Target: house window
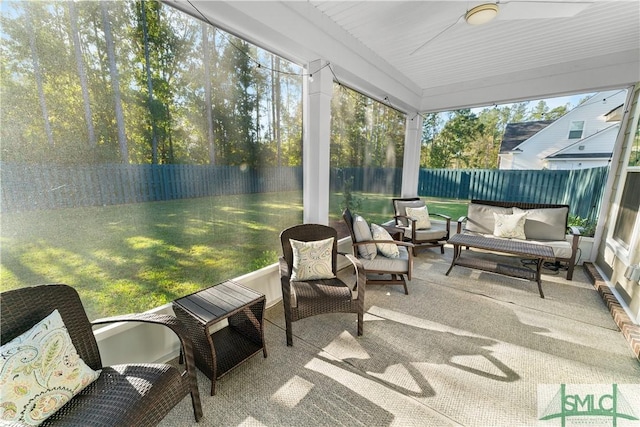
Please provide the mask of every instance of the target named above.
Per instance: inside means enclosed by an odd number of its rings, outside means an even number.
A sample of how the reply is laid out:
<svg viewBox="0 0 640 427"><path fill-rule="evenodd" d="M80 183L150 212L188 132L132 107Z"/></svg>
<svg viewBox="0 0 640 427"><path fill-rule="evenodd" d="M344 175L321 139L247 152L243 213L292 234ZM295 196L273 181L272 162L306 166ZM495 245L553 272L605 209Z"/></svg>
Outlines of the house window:
<svg viewBox="0 0 640 427"><path fill-rule="evenodd" d="M578 139L582 138L584 127L585 122L583 121L572 121L570 124L568 139Z"/></svg>

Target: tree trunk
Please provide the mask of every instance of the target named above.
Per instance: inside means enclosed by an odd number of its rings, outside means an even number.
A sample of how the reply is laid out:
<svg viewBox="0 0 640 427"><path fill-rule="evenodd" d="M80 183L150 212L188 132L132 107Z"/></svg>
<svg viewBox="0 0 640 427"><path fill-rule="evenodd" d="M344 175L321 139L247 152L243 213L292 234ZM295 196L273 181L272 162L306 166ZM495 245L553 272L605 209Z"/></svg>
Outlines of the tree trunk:
<svg viewBox="0 0 640 427"><path fill-rule="evenodd" d="M281 150L281 131L280 127L281 113L281 102L280 67L280 58L276 56L272 56L272 120L273 138L276 144L276 165L281 166L281 159L282 155Z"/></svg>
<svg viewBox="0 0 640 427"><path fill-rule="evenodd" d="M207 135L209 159L210 165L215 165L216 161L215 152L215 135L213 119L212 96L211 77L210 54L209 50L208 27L207 23L201 22L204 57L203 59L204 67L205 101L205 105L207 122ZM215 28L214 30L214 41L215 39Z"/></svg>
<svg viewBox="0 0 640 427"><path fill-rule="evenodd" d="M78 75L79 76L83 99L85 120L87 125L88 137L90 147L96 147L96 140L94 127L92 117L92 113L88 88L87 78L78 30L77 19L77 12L75 8L75 2L72 0L68 2L69 8L71 34L73 42L75 53Z"/></svg>
<svg viewBox="0 0 640 427"><path fill-rule="evenodd" d="M147 79L148 98L149 110L151 118L152 136L152 164L158 164L158 140L155 119L155 115L153 111L153 85L150 67L149 41L146 14L146 10L145 1L140 2L143 31L143 37L144 51L146 75Z"/></svg>
<svg viewBox="0 0 640 427"><path fill-rule="evenodd" d="M101 8L104 32L112 87L114 94L114 101L116 120L118 131L118 137L121 159L122 163L129 164L128 146L125 129L124 117L122 107L121 96L119 82L119 76L116 63L115 52L111 30L111 26L108 13L108 1L101 0Z"/></svg>
<svg viewBox="0 0 640 427"><path fill-rule="evenodd" d="M27 9L26 19L27 31L29 35L30 48L34 72L34 76L36 80L39 101L43 118L45 131L49 146L54 146L54 141L44 91L43 84L43 80L36 43L36 36L33 27L32 19L33 19L31 12Z"/></svg>

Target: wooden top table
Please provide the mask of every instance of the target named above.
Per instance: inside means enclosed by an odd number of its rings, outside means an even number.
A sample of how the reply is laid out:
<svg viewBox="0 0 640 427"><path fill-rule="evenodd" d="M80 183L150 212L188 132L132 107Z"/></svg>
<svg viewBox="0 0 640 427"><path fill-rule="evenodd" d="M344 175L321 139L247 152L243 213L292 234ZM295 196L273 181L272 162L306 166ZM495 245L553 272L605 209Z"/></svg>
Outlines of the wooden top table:
<svg viewBox="0 0 640 427"><path fill-rule="evenodd" d="M447 242L454 246L454 253L451 265L446 273L447 276L455 265L492 272L504 275L537 281L540 297L544 298L541 283L541 267L545 259L554 259L553 249L545 245L535 244L520 240L492 238L474 234L460 233L451 237ZM461 257L463 246L469 248L476 248L494 252L520 256L537 260L537 267L535 271L525 267L521 267L484 259L465 257Z"/></svg>
<svg viewBox="0 0 640 427"><path fill-rule="evenodd" d="M173 306L176 316L188 329L195 348L194 354L198 368L212 380L211 395L215 395L215 380L261 350L266 358L267 353L264 341L264 328L263 315L265 304L265 295L232 281L226 281L173 301ZM211 333L209 328L226 319L229 325Z"/></svg>

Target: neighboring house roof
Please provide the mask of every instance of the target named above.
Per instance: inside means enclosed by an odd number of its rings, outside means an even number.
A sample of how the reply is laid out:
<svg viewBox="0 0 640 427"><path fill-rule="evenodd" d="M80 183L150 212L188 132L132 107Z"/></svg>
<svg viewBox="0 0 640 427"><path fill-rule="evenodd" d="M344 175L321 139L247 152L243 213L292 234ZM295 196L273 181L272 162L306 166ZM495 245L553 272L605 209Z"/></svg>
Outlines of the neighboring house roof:
<svg viewBox="0 0 640 427"><path fill-rule="evenodd" d="M622 120L623 112L623 105L625 104L621 104L608 112L604 115L605 117L605 121L608 122L620 121Z"/></svg>
<svg viewBox="0 0 640 427"><path fill-rule="evenodd" d="M612 138L615 142L615 135L619 130L619 123L615 123L605 128L594 134L588 136L575 142L570 145L555 152L545 157L548 160L574 158L579 159L591 159L602 158L607 159L611 158L613 152Z"/></svg>
<svg viewBox="0 0 640 427"><path fill-rule="evenodd" d="M615 121L619 116L620 109L617 107L623 102L627 95L627 89L618 89L596 93L562 116L549 125L543 128L515 147L511 151L501 152L499 156L504 157L509 153L519 154L512 157L511 162L505 162L503 167L511 169L540 169L548 167L547 162L565 160L570 157L595 160L607 162L610 158L609 154L615 144L616 136L613 132L619 129L618 123L607 122L606 118ZM601 157L585 157L584 153L596 153L592 155ZM576 138L579 132L581 139ZM576 129L571 129L575 125Z"/></svg>
<svg viewBox="0 0 640 427"><path fill-rule="evenodd" d="M507 123L500 148L500 153L507 153L513 151L518 145L549 125L555 121L553 120L544 120L540 121L536 121L516 123Z"/></svg>

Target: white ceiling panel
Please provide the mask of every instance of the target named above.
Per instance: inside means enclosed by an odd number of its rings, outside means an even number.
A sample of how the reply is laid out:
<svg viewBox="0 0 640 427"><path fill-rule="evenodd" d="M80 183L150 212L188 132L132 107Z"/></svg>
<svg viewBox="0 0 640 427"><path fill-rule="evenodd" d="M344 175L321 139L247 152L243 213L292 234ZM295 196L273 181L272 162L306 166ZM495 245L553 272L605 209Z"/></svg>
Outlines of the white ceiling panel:
<svg viewBox="0 0 640 427"><path fill-rule="evenodd" d="M310 61L321 59L331 62L340 79L376 97L393 99L396 105L408 110L414 108L424 110L451 108L486 102L512 101L541 95L560 94L621 86L640 80L640 0L515 0L499 2L497 18L484 25L475 26L465 23L464 14L481 1L268 1L247 1L211 2L190 0L188 4L197 6L214 19L222 3L252 20L238 18L235 31L252 35L251 40L278 53L289 50L290 57Z"/></svg>

